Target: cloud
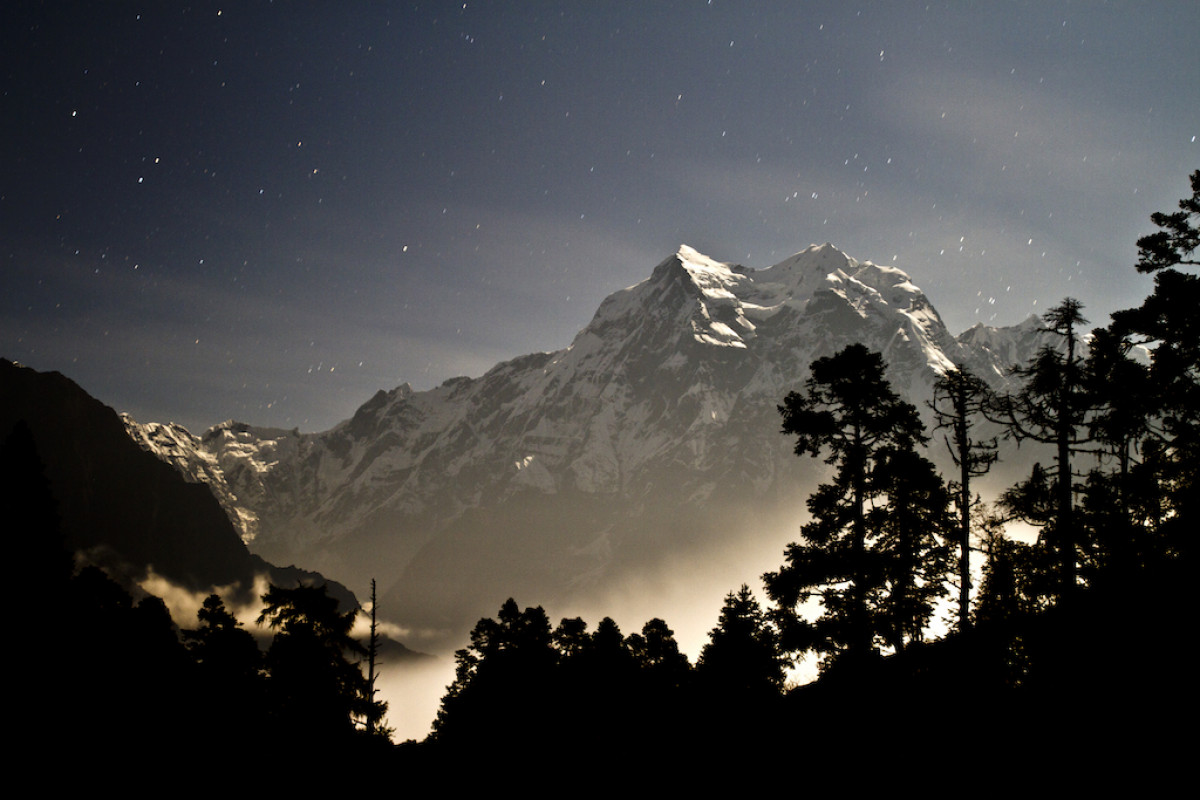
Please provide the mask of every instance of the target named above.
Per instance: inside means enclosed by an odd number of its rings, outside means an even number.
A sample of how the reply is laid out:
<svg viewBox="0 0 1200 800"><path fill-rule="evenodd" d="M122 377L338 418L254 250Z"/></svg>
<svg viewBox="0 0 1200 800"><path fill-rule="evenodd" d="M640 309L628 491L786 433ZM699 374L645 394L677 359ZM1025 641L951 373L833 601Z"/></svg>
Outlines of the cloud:
<svg viewBox="0 0 1200 800"><path fill-rule="evenodd" d="M267 577L259 574L247 601L239 602L237 598L247 596L242 587L226 586L215 586L203 591L194 591L178 585L151 570L139 585L146 592L162 599L175 623L182 629L195 629L199 624L197 614L207 597L213 594L219 595L225 603L226 610L234 616L248 630L257 635L268 635L255 623L263 607L259 599L268 589Z"/></svg>

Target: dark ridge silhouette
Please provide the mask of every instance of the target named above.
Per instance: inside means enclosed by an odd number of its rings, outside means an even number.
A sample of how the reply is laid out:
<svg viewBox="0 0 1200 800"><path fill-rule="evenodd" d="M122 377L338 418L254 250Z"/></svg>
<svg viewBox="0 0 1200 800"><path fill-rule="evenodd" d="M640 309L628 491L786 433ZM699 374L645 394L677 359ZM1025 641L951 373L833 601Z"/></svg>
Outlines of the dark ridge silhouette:
<svg viewBox="0 0 1200 800"><path fill-rule="evenodd" d="M254 577L260 573L279 586L324 586L348 609L359 603L348 587L297 566L278 567L249 552L206 484L187 483L177 471L133 442L117 414L57 371L43 373L0 358L0 434L17 433L20 462L7 467L13 500L4 511L11 532L27 531L33 542L45 535L36 529L46 527L44 506L53 505L55 531L68 551L81 555L86 562L97 564L128 588L151 570L188 589L204 591L216 586L234 586L238 602L253 602ZM35 474L44 474L48 497L40 499L35 493L20 488Z"/></svg>
<svg viewBox="0 0 1200 800"><path fill-rule="evenodd" d="M138 446L130 438L117 414L57 372L41 373L0 358L0 430L5 436L23 421L42 461L66 546L130 580L138 580L150 569L185 587L199 591L217 585L252 586L256 563L206 485L185 483L175 470Z"/></svg>

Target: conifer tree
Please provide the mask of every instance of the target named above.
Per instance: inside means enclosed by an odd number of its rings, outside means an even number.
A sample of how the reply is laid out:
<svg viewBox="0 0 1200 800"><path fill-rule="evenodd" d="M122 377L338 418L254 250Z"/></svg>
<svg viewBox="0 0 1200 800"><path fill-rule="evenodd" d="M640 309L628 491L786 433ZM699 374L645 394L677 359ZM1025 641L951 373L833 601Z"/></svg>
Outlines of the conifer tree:
<svg viewBox="0 0 1200 800"><path fill-rule="evenodd" d="M298 586L288 589L271 584L262 599L265 606L257 621L277 631L266 657L275 712L281 730L313 740L343 740L355 731L354 720L365 715L366 681L356 661L351 661L349 656L361 655L365 649L349 635L358 609L340 612L336 598L329 595L325 586Z"/></svg>
<svg viewBox="0 0 1200 800"><path fill-rule="evenodd" d="M456 676L443 699L435 721L433 738L444 743L475 746L500 746L499 737L510 736L509 746L519 746L549 725L554 711L554 670L557 661L550 624L543 607L530 607L522 611L510 597L502 606L496 619L482 618L470 634L470 646L456 651Z"/></svg>
<svg viewBox="0 0 1200 800"><path fill-rule="evenodd" d="M763 575L768 595L777 605L784 646L789 651L815 651L825 656L825 664L859 665L877 651L877 641L887 626L877 604L887 581L891 553L880 547L878 520L868 515L873 502L887 503L887 484L875 472L887 458L925 442L924 428L914 407L897 396L884 376L883 358L860 344L853 344L833 356L815 360L804 393L790 392L779 409L783 417L783 433L796 436L796 454L816 456L827 450L826 462L836 466L833 482L821 485L807 501L813 519L802 528L802 541L790 544L785 552L786 563L779 571ZM801 615L800 607L817 596L824 603L821 616L811 623Z"/></svg>
<svg viewBox="0 0 1200 800"><path fill-rule="evenodd" d="M181 633L196 667L196 678L193 691L207 724L198 727L220 735L232 746L253 746L262 739L260 726L267 721L270 710L265 691L268 687L263 656L254 637L226 607L221 597L214 593L206 598L197 613L198 627ZM235 716L247 720L247 724L230 729L228 721Z"/></svg>
<svg viewBox="0 0 1200 800"><path fill-rule="evenodd" d="M1161 230L1138 239L1138 272L1154 273L1155 289L1138 308L1114 312L1112 330L1116 335L1154 348L1149 375L1159 403L1162 432L1156 439L1157 452L1151 453L1168 508L1160 526L1176 552L1193 546L1198 474L1200 470L1200 276L1180 269L1200 266L1196 251L1200 243L1200 169L1190 175L1192 197L1179 200L1179 212L1151 214L1151 221Z"/></svg>
<svg viewBox="0 0 1200 800"><path fill-rule="evenodd" d="M199 625L196 629L183 631L183 637L190 651L205 673L209 674L212 680L222 683L235 683L251 685L257 682L262 666L261 653L253 637L227 609L221 597L214 593L208 596L197 613Z"/></svg>
<svg viewBox="0 0 1200 800"><path fill-rule="evenodd" d="M743 584L737 592L727 593L717 626L709 633L710 640L702 650L697 663L697 675L703 687L711 693L726 697L733 695L742 702L766 699L782 691L786 668L790 662L779 649L778 635L747 585Z"/></svg>
<svg viewBox="0 0 1200 800"><path fill-rule="evenodd" d="M657 691L662 692L676 690L685 683L691 670L691 666L686 655L681 652L673 632L663 619L655 618L645 623L640 634L631 634L626 640L626 645L647 682Z"/></svg>
<svg viewBox="0 0 1200 800"><path fill-rule="evenodd" d="M1090 537L1084 542L1084 566L1091 572L1124 572L1145 565L1158 544L1152 541L1167 511L1160 473L1163 436L1160 399L1151 379L1151 367L1130 357L1132 341L1117 334L1111 328L1094 330L1086 366L1096 404L1089 422L1091 436L1099 447L1102 464L1088 474L1081 498L1081 527Z"/></svg>
<svg viewBox="0 0 1200 800"><path fill-rule="evenodd" d="M383 720L387 710L387 703L377 699L376 682L379 674L377 669L381 664L379 657L380 643L376 614L376 581L372 577L371 586L369 636L366 651L368 666L365 698L366 702L364 725L367 733L389 739L393 729L385 725Z"/></svg>
<svg viewBox="0 0 1200 800"><path fill-rule="evenodd" d="M552 637L554 646L559 655L560 661L565 662L589 649L591 645L591 636L587 631L588 624L580 617L573 618L563 618L553 633Z"/></svg>
<svg viewBox="0 0 1200 800"><path fill-rule="evenodd" d="M989 415L1006 427L1006 435L1019 442L1030 441L1052 446L1054 450L1054 463L1044 474L1051 478L1054 501L1053 517L1044 528L1044 535L1056 561L1058 578L1057 596L1062 600L1073 595L1077 585L1077 564L1080 535L1076 519L1074 498L1075 486L1072 457L1081 453L1095 453L1087 424L1095 403L1081 350L1081 327L1088 322L1082 315L1082 304L1072 298L1067 298L1044 315L1045 330L1059 337L1058 345L1048 345L1041 348L1028 364L1015 367L1013 372L1023 383L1017 393L998 397L989 407ZM1016 487L1007 499L1015 501L1041 488L1028 483L1025 487ZM1019 510L1011 501L1007 507ZM1030 520L1029 511L1022 514Z"/></svg>
<svg viewBox="0 0 1200 800"><path fill-rule="evenodd" d="M949 568L948 553L945 543L953 534L954 522L949 512L950 494L932 462L911 448L888 448L881 452L872 480L873 487L880 498L886 498L868 511L868 526L874 536L874 549L878 553L883 584L872 598L872 613L878 618L880 635L894 651L901 651L910 643L922 641L937 602L946 592L945 578Z"/></svg>
<svg viewBox="0 0 1200 800"><path fill-rule="evenodd" d="M976 418L981 416L990 396L990 391L984 382L961 366L946 371L935 383L933 398L930 404L937 428L945 431L944 441L959 472L958 481L950 483L959 517L957 536L958 542L959 630L968 630L971 624L970 605L971 579L970 557L971 545L971 509L978 501L972 495L970 478L985 475L997 459L997 438L975 438Z"/></svg>
<svg viewBox="0 0 1200 800"><path fill-rule="evenodd" d="M1200 245L1200 169L1190 175L1190 184L1194 195L1179 201L1179 211L1168 214L1160 212L1152 213L1151 220L1160 230L1139 239L1137 243L1139 253L1138 272L1149 273L1181 266L1200 266L1194 253Z"/></svg>

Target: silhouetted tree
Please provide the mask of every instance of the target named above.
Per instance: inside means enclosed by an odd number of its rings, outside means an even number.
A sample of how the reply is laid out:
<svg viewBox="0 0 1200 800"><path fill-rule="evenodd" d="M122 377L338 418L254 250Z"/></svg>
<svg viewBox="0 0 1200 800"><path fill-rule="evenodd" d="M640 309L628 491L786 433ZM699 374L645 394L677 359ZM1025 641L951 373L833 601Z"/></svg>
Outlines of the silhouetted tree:
<svg viewBox="0 0 1200 800"><path fill-rule="evenodd" d="M1164 489L1162 417L1159 394L1154 388L1149 366L1130 357L1131 341L1109 329L1096 329L1089 345L1087 372L1095 402L1089 421L1091 437L1100 448L1101 465L1088 474L1080 502L1081 528L1088 535L1081 541L1083 566L1092 580L1098 572L1124 572L1144 566L1160 546L1157 529L1168 512Z"/></svg>
<svg viewBox="0 0 1200 800"><path fill-rule="evenodd" d="M258 683L262 668L262 655L254 638L227 609L221 597L214 593L206 598L197 614L199 624L197 628L182 633L189 650L204 672L210 675L209 679L222 684L235 683L249 687Z"/></svg>
<svg viewBox="0 0 1200 800"><path fill-rule="evenodd" d="M564 696L571 699L564 711L571 719L563 721L577 738L597 741L632 734L628 729L633 721L641 717L643 697L638 665L617 623L611 617L605 617L598 623L589 645L571 660L559 677Z"/></svg>
<svg viewBox="0 0 1200 800"><path fill-rule="evenodd" d="M551 722L556 712L554 683L557 655L552 646L552 634L548 618L540 606L521 610L510 597L502 606L496 619L484 618L477 623L470 636L470 646L456 652L456 676L443 699L434 724L433 738L443 744L461 747L526 748L553 727Z"/></svg>
<svg viewBox="0 0 1200 800"><path fill-rule="evenodd" d="M615 671L629 669L633 664L632 655L626 646L625 639L616 622L610 617L604 617L599 623L595 632L592 637L592 646L590 652L590 656L603 671L611 673Z"/></svg>
<svg viewBox="0 0 1200 800"><path fill-rule="evenodd" d="M1058 508L1053 476L1038 462L1033 465L1028 478L1005 490L997 504L1005 521L1017 520L1045 530L1054 525ZM1022 550L1020 581L1036 597L1039 609L1048 600L1060 594L1061 579L1056 548L1052 538L1043 535ZM993 542L989 546L993 552L1005 552Z"/></svg>
<svg viewBox="0 0 1200 800"><path fill-rule="evenodd" d="M1171 213L1154 212L1150 219L1160 230L1139 239L1137 243L1139 254L1137 268L1139 272L1148 273L1183 265L1200 266L1194 255L1200 243L1200 169L1190 175L1190 184L1194 195L1179 201L1179 211Z"/></svg>
<svg viewBox="0 0 1200 800"><path fill-rule="evenodd" d="M354 719L365 716L367 709L366 681L356 661L349 658L363 654L364 648L349 635L358 609L340 612L336 598L329 595L325 586L300 586L285 588L271 584L262 598L265 607L258 619L259 624L266 623L277 632L266 655L273 709L281 729L297 739L312 743L345 741L355 732Z"/></svg>
<svg viewBox="0 0 1200 800"><path fill-rule="evenodd" d="M885 583L885 555L872 545L880 530L871 530L867 514L873 500L883 500L884 483L872 479L885 454L910 449L925 441L923 426L914 407L898 397L885 378L882 356L854 343L833 356L815 360L804 393L790 392L779 409L783 417L783 433L796 436L795 453L814 456L828 449L827 462L837 466L833 482L821 485L807 501L813 519L802 528L802 542L790 544L785 551L786 563L779 571L763 575L769 597L777 604L784 646L789 651L813 650L826 655L826 666L838 661L859 665L876 651L876 637L884 633L883 620L872 611L872 604ZM822 615L812 623L800 615L800 606L818 595L823 603Z"/></svg>
<svg viewBox="0 0 1200 800"><path fill-rule="evenodd" d="M553 760L578 758L581 752L641 752L667 739L688 734L685 719L692 719L685 692L691 668L665 622L656 618L645 624L640 633L625 638L613 618L603 618L592 633L582 618L564 618L552 633L542 607L520 610L510 597L495 619L482 618L472 631L470 646L456 652L456 676L443 698L430 743L449 757L486 755L501 760L531 751Z"/></svg>
<svg viewBox="0 0 1200 800"><path fill-rule="evenodd" d="M645 623L640 634L632 634L625 640L635 662L656 691L670 691L682 687L686 682L691 670L691 666L686 655L680 651L674 633L664 620L655 618Z"/></svg>
<svg viewBox="0 0 1200 800"><path fill-rule="evenodd" d="M372 578L371 585L369 637L366 651L368 666L366 692L367 704L364 725L366 731L371 735L388 739L393 731L384 724L383 720L387 710L387 703L377 699L376 681L378 676L380 642L376 616L376 581Z"/></svg>
<svg viewBox="0 0 1200 800"><path fill-rule="evenodd" d="M868 527L874 534L874 550L878 555L883 583L870 599L872 613L879 621L880 636L898 653L910 643L922 641L932 616L936 601L946 594L945 578L949 569L948 552L944 542L953 535L954 523L949 511L950 495L939 473L931 462L913 449L885 448L880 453L871 481L875 493L887 501L868 510Z"/></svg>
<svg viewBox="0 0 1200 800"><path fill-rule="evenodd" d="M727 698L733 697L742 702L761 702L782 692L786 670L791 662L781 651L777 632L747 586L743 584L738 591L727 593L717 624L709 633L710 640L701 651L696 668L697 678L705 692Z"/></svg>
<svg viewBox="0 0 1200 800"><path fill-rule="evenodd" d="M1046 590L1043 567L1047 559L1035 552L1035 546L1004 536L1003 519L996 515L986 515L980 522L985 558L981 583L974 615L980 631L986 631L991 648L983 665L983 675L975 673L974 678L982 681L987 674L1000 686L1014 687L1022 684L1028 674L1029 659L1021 631L1035 613L1045 610Z"/></svg>
<svg viewBox="0 0 1200 800"><path fill-rule="evenodd" d="M960 366L946 371L934 384L933 398L930 404L937 429L945 431L944 442L959 472L958 480L950 484L958 513L958 624L960 631L969 629L971 622L970 608L971 578L970 556L971 548L971 509L979 501L971 492L971 478L986 474L997 458L997 438L976 438L976 419L981 417L991 394L985 382Z"/></svg>
<svg viewBox="0 0 1200 800"><path fill-rule="evenodd" d="M1155 289L1138 308L1113 313L1113 334L1154 347L1150 371L1151 384L1157 393L1161 417L1160 449L1152 454L1169 512L1163 518L1161 528L1175 551L1193 547L1197 492L1197 474L1200 469L1200 276L1180 271L1177 267L1196 267L1200 262L1195 255L1200 238L1200 169L1190 174L1192 197L1180 200L1178 213L1153 213L1150 220L1161 229L1138 240L1138 272L1154 273Z"/></svg>
<svg viewBox="0 0 1200 800"><path fill-rule="evenodd" d="M233 747L253 746L259 741L270 711L265 697L267 688L263 655L255 639L228 610L220 596L214 593L206 598L197 613L198 626L181 634L196 665L195 694L204 707L206 725L210 736L219 736ZM243 724L232 726L228 723L232 719L244 720Z"/></svg>
<svg viewBox="0 0 1200 800"><path fill-rule="evenodd" d="M54 687L64 715L54 720L61 735L83 744L92 752L111 753L121 749L158 756L166 749L164 742L186 747L197 721L195 699L188 690L196 679L190 659L179 639L163 602L152 595L135 602L129 593L97 566L84 566L65 588L66 605L70 609L69 636L63 637L53 658L69 666L68 680Z"/></svg>
<svg viewBox="0 0 1200 800"><path fill-rule="evenodd" d="M645 623L640 632L627 636L626 645L635 666L632 690L627 701L631 711L626 720L640 726L642 745L653 748L655 742L673 738L678 740L684 730L693 727L688 720L695 714L695 706L689 693L693 686L693 670L686 655L681 652L672 630L663 619L655 618Z"/></svg>
<svg viewBox="0 0 1200 800"><path fill-rule="evenodd" d="M1093 452L1087 423L1094 404L1080 343L1080 328L1088 321L1081 315L1082 305L1069 297L1044 315L1045 330L1060 337L1058 345L1045 345L1027 365L1014 367L1014 373L1023 383L1017 393L997 397L988 413L1005 426L1006 434L1019 442L1031 441L1054 446L1054 465L1045 472L1053 481L1054 515L1042 530L1055 554L1059 576L1057 594L1062 599L1070 596L1075 592L1080 534L1075 516L1073 455Z"/></svg>
<svg viewBox="0 0 1200 800"><path fill-rule="evenodd" d="M579 617L574 618L563 618L552 635L553 644L559 654L560 659L564 661L569 660L590 648L591 644L591 636L587 632L588 623Z"/></svg>

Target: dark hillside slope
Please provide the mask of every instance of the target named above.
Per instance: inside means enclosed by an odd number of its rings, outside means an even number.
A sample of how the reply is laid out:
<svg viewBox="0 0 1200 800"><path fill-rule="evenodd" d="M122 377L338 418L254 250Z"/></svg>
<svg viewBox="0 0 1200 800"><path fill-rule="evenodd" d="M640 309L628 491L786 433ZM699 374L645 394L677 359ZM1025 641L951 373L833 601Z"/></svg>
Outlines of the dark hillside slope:
<svg viewBox="0 0 1200 800"><path fill-rule="evenodd" d="M138 446L129 437L118 415L58 372L41 373L0 358L0 436L7 436L21 420L29 429L53 496L66 546L125 573L127 578L135 580L150 570L194 590L233 584L251 587L258 562L246 548L207 486L185 482L175 470ZM30 527L26 508L5 508L5 526L10 536L19 536Z"/></svg>

